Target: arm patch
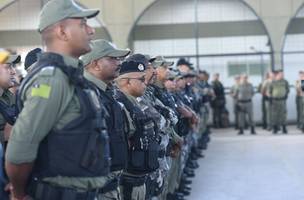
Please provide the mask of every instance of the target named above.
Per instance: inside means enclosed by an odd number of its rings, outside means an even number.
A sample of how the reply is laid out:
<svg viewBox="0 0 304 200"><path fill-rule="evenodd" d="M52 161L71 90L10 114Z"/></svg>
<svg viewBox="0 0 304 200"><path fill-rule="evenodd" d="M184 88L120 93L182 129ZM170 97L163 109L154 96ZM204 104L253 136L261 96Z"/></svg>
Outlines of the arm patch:
<svg viewBox="0 0 304 200"><path fill-rule="evenodd" d="M31 96L36 97L41 97L47 99L49 98L51 92L51 88L50 86L45 84L40 84L42 85L36 85L32 88L31 92Z"/></svg>

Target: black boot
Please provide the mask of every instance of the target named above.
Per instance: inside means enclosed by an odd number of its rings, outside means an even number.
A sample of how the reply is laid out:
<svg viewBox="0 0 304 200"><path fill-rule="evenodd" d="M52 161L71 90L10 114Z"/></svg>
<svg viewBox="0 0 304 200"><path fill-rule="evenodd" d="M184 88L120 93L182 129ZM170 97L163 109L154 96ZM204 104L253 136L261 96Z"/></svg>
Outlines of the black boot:
<svg viewBox="0 0 304 200"><path fill-rule="evenodd" d="M252 135L256 134L255 129L255 127L253 126L251 126L251 134L254 134Z"/></svg>
<svg viewBox="0 0 304 200"><path fill-rule="evenodd" d="M238 136L239 135L243 135L244 133L244 132L243 128L239 128Z"/></svg>
<svg viewBox="0 0 304 200"><path fill-rule="evenodd" d="M277 134L278 130L277 126L273 126L272 132L273 134Z"/></svg>
<svg viewBox="0 0 304 200"><path fill-rule="evenodd" d="M287 134L288 132L285 124L284 126L283 124L282 129L284 130L282 130L284 134Z"/></svg>

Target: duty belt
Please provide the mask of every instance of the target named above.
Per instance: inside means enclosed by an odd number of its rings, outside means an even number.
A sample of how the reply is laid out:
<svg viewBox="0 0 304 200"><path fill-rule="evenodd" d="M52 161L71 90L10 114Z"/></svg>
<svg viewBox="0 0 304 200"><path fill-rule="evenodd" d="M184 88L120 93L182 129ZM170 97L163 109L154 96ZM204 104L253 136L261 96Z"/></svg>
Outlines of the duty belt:
<svg viewBox="0 0 304 200"><path fill-rule="evenodd" d="M98 188L86 191L78 191L75 189L56 186L51 185L47 183L45 183L38 181L33 181L29 189L29 194L36 200L95 200L98 196L114 190L119 186L119 180L120 179L116 178L107 183L104 187L100 188Z"/></svg>
<svg viewBox="0 0 304 200"><path fill-rule="evenodd" d="M121 176L121 185L133 185L131 186L137 187L143 185L145 183L147 179L147 175L145 175L141 177L137 177L129 176L124 174L124 175Z"/></svg>
<svg viewBox="0 0 304 200"><path fill-rule="evenodd" d="M278 101L282 100L286 100L286 97L277 97L279 98L273 97L272 100L278 100Z"/></svg>
<svg viewBox="0 0 304 200"><path fill-rule="evenodd" d="M246 100L238 100L239 103L248 103L252 101L253 100L250 99Z"/></svg>

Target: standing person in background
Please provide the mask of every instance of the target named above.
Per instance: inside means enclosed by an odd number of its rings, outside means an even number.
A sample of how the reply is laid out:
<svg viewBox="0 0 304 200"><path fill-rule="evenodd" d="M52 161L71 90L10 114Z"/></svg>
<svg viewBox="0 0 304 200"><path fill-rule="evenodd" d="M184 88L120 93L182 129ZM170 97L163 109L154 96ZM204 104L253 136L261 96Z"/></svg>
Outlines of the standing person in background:
<svg viewBox="0 0 304 200"><path fill-rule="evenodd" d="M230 94L233 99L233 110L235 117L235 129L238 129L239 125L238 127L238 117L237 102L236 96L234 95L236 90L238 87L240 83L240 76L238 75L234 77L235 82L233 86L231 87Z"/></svg>
<svg viewBox="0 0 304 200"><path fill-rule="evenodd" d="M297 119L297 128L302 129L301 125L302 123L302 118L301 120L303 113L303 95L304 97L301 85L301 81L304 75L304 73L303 71L299 71L299 78L296 82L295 84L296 94L296 103Z"/></svg>
<svg viewBox="0 0 304 200"><path fill-rule="evenodd" d="M300 71L299 74L299 80L297 80L296 85L297 98L296 100L298 105L297 106L297 110L299 117L298 115L299 120L298 123L298 127L304 134L304 90L303 90L304 88L302 84L302 81L304 81L304 72L302 71Z"/></svg>
<svg viewBox="0 0 304 200"><path fill-rule="evenodd" d="M211 106L213 110L213 124L215 128L222 128L223 126L221 118L221 116L225 109L225 104L226 104L224 87L222 83L221 83L219 79L220 77L219 73L215 73L217 74L214 74L212 83L211 84L215 94L215 97L211 103Z"/></svg>
<svg viewBox="0 0 304 200"><path fill-rule="evenodd" d="M275 78L273 82L269 85L269 93L271 104L271 110L273 114L272 117L273 134L277 134L278 130L282 127L283 133L287 134L286 122L287 114L286 100L287 100L289 92L289 86L288 82L284 79L284 76L282 71L276 71L275 74Z"/></svg>
<svg viewBox="0 0 304 200"><path fill-rule="evenodd" d="M262 116L262 127L263 129L267 129L267 118L266 105L266 101L267 99L266 94L264 94L262 90L264 90L262 89L266 87L263 87L263 86L267 80L269 76L269 75L268 71L265 76L265 79L260 83L258 87L258 91L262 96L262 102L261 106Z"/></svg>
<svg viewBox="0 0 304 200"><path fill-rule="evenodd" d="M254 89L251 83L248 82L248 76L246 75L242 75L240 79L240 83L238 87L236 89L234 95L237 101L238 118L239 124L239 135L244 134L245 123L246 121L246 117L248 117L248 123L251 128L251 134L256 134L255 129L255 127L253 119L253 109L252 98L254 94Z"/></svg>
<svg viewBox="0 0 304 200"><path fill-rule="evenodd" d="M266 127L268 131L271 131L273 125L271 124L272 120L272 116L271 103L270 99L271 101L270 95L269 86L274 80L274 73L271 71L269 71L266 76L267 77L265 81L263 83L261 87L261 94L262 94L265 101L265 110L264 110L266 114Z"/></svg>

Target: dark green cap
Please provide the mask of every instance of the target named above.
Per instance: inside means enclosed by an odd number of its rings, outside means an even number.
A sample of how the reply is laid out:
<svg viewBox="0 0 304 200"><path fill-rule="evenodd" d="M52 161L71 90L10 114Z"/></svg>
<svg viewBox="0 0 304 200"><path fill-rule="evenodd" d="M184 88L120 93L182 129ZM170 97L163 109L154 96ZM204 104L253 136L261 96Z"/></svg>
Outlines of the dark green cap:
<svg viewBox="0 0 304 200"><path fill-rule="evenodd" d="M100 39L101 40L96 40L92 42L91 48L92 50L88 53L84 55L80 58L83 62L84 66L88 65L90 63L95 60L99 59L103 57L109 56L110 57L125 57L130 54L131 51L128 49L119 49L112 43L106 40Z"/></svg>
<svg viewBox="0 0 304 200"><path fill-rule="evenodd" d="M50 0L49 2L45 4L40 13L38 31L39 29L39 32L43 31L44 29L62 20L70 18L91 18L96 16L99 12L99 10L95 9L83 9L72 0Z"/></svg>

